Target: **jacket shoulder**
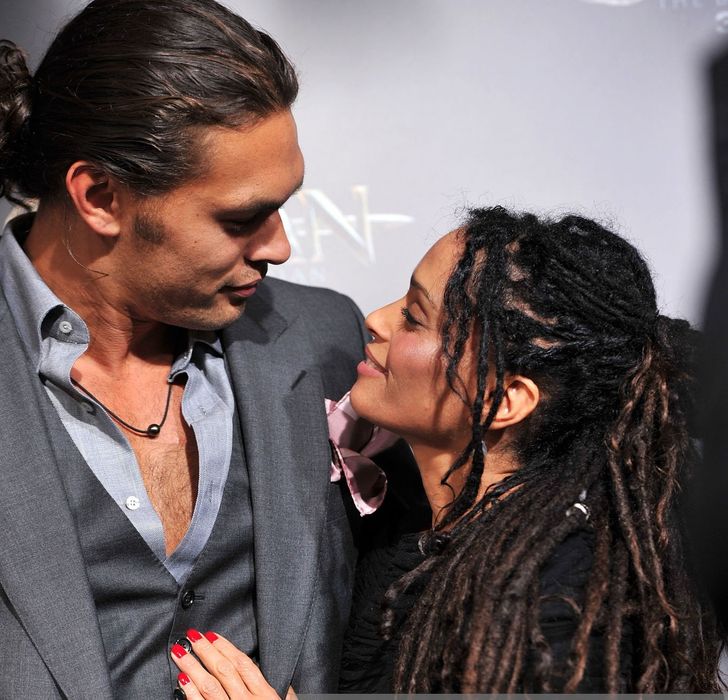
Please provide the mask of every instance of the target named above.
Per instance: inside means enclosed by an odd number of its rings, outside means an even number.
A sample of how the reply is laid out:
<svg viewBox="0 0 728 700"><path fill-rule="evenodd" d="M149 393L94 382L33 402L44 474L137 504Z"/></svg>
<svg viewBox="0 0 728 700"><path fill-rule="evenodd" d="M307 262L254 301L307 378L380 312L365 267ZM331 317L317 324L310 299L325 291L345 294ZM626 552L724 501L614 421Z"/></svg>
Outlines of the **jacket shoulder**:
<svg viewBox="0 0 728 700"><path fill-rule="evenodd" d="M308 326L307 335L313 339L315 343L336 344L348 347L352 345L357 348L357 354L361 354L369 336L365 328L363 315L352 299L345 295L327 288L310 287L267 277L260 290L261 300L286 319L288 324L295 324L299 327Z"/></svg>
<svg viewBox="0 0 728 700"><path fill-rule="evenodd" d="M284 315L289 311L297 316L301 313L313 315L325 315L334 312L341 313L346 316L354 315L361 318L361 313L355 303L346 295L327 288L313 287L290 282L274 278L266 278L263 286L270 302L275 309Z"/></svg>

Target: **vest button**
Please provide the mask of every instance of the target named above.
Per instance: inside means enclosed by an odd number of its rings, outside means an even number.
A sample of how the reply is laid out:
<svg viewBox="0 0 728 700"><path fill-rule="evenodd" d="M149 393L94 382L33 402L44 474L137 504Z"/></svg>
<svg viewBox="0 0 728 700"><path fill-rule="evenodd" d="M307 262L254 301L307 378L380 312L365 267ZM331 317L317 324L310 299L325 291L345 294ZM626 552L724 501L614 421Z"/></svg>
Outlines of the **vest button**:
<svg viewBox="0 0 728 700"><path fill-rule="evenodd" d="M183 593L181 600L181 604L184 609L190 608L194 603L196 598L194 590L188 590Z"/></svg>
<svg viewBox="0 0 728 700"><path fill-rule="evenodd" d="M182 638L177 639L175 643L183 647L188 653L192 653L192 646L190 642L186 637L182 637Z"/></svg>
<svg viewBox="0 0 728 700"><path fill-rule="evenodd" d="M174 689L172 696L173 700L185 700L186 696L184 692L181 689L177 688L178 689Z"/></svg>

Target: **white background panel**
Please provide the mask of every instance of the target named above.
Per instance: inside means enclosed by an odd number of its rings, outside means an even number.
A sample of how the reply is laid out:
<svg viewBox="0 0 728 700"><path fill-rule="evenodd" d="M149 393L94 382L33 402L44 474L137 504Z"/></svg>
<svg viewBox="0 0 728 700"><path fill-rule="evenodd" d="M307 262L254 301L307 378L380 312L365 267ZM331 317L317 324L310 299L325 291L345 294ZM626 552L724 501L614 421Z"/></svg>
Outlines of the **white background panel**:
<svg viewBox="0 0 728 700"><path fill-rule="evenodd" d="M284 208L295 252L291 261L271 274L347 292L366 312L403 294L412 268L436 237L453 227L464 205L503 204L555 215L572 210L610 222L646 254L655 273L663 310L699 322L705 283L715 254L711 170L704 68L708 53L728 31L728 0L649 0L602 2L575 0L232 0L226 4L276 37L300 70L301 92L295 110L307 165L305 189ZM26 47L34 65L59 24L84 4L69 0L5 1L0 16L0 34Z"/></svg>

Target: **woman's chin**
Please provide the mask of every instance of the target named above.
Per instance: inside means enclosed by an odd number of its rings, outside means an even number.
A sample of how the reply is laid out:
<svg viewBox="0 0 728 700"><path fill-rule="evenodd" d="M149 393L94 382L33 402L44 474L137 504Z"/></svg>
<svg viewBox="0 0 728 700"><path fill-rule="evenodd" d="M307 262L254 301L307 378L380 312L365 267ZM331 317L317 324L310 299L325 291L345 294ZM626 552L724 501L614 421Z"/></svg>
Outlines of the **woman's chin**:
<svg viewBox="0 0 728 700"><path fill-rule="evenodd" d="M363 381L360 377L353 385L350 394L351 405L359 417L375 425L389 429L388 425L382 423L381 419L383 418L382 409L382 401L373 396L368 390L366 378Z"/></svg>
<svg viewBox="0 0 728 700"><path fill-rule="evenodd" d="M370 420L369 415L371 406L371 402L367 400L366 391L362 386L362 382L359 378L351 388L350 394L350 398L352 406L358 415L366 420Z"/></svg>

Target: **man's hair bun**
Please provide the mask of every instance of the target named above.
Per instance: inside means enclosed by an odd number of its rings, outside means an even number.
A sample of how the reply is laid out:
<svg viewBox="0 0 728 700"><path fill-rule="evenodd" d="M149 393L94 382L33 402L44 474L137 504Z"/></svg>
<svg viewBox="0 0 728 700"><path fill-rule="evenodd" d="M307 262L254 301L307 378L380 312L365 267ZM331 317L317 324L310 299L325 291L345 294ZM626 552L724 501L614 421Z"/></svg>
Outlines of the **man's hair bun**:
<svg viewBox="0 0 728 700"><path fill-rule="evenodd" d="M26 56L12 41L0 40L0 197L4 196L15 202L22 189L22 176L28 160L27 148L32 96L32 77L26 63Z"/></svg>

